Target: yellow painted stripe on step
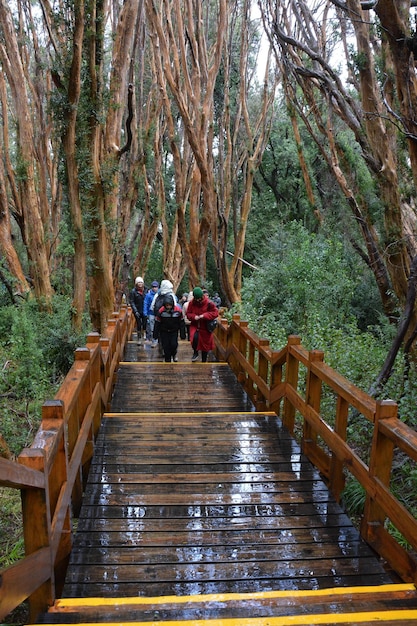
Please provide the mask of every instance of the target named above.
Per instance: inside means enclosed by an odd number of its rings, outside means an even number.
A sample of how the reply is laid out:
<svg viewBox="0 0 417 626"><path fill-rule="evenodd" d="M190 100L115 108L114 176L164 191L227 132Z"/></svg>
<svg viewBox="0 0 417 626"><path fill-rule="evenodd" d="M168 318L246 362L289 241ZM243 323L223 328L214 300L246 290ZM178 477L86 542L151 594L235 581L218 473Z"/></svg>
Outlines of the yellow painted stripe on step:
<svg viewBox="0 0 417 626"><path fill-rule="evenodd" d="M276 412L260 411L262 412L248 411L221 411L199 412L156 412L146 411L146 415L168 416L179 415L192 416L227 415L243 415L254 416L252 415L276 416ZM125 412L105 412L102 417L117 417L129 415L134 416L143 416L144 412L134 412L129 411Z"/></svg>
<svg viewBox="0 0 417 626"><path fill-rule="evenodd" d="M56 600L54 606L60 609L74 607L101 606L122 605L178 604L191 603L224 602L240 600L241 601L258 599L283 598L289 597L294 598L302 598L333 595L352 595L370 593L374 594L401 591L416 591L415 585L410 583L401 583L376 586L346 587L329 588L314 590L281 590L251 593L235 593L177 596L145 597L138 597L102 598L98 597L90 598L63 598Z"/></svg>
<svg viewBox="0 0 417 626"><path fill-rule="evenodd" d="M118 365L125 365L142 367L145 366L147 367L151 365L173 365L172 363L161 361L120 361ZM192 363L188 360L186 361L181 361L182 364L190 365L190 369L194 369L197 365L216 366L229 366L228 362L220 361L208 361L204 363L199 361ZM174 364L178 367L178 363Z"/></svg>
<svg viewBox="0 0 417 626"><path fill-rule="evenodd" d="M348 613L333 615L335 614L324 614L275 617L214 619L210 620L166 621L128 622L106 622L104 626L120 626L123 624L129 624L129 626L246 626L303 626L307 625L312 626L323 624L349 624L372 623L397 622L402 625L417 622L417 610L399 610L397 611ZM92 626L91 622L89 623L80 623L76 626Z"/></svg>

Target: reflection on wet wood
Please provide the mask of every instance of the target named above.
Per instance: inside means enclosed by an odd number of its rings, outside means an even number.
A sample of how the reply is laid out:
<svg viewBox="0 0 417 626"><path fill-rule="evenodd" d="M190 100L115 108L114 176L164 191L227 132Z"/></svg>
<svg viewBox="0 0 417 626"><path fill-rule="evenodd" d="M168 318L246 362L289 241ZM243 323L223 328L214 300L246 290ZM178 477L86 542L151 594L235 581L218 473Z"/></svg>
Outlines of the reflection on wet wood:
<svg viewBox="0 0 417 626"><path fill-rule="evenodd" d="M189 345L182 341L178 363L165 364L149 346L130 345L130 356L120 367L110 413L105 416L96 446L64 590L63 597L158 596L302 589L310 590L353 585L380 585L392 581L341 508L330 495L320 477L273 413L257 413L226 364L220 363L191 363ZM201 608L190 613L193 617L202 616ZM173 614L168 610L159 616L169 619ZM203 617L222 613L208 610Z"/></svg>
<svg viewBox="0 0 417 626"><path fill-rule="evenodd" d="M76 623L80 618L80 612L87 622L99 622L105 614L107 620L128 622L141 620L141 623L167 621L185 626L185 621L178 621L179 617L194 624L195 620L210 619L213 626L225 626L222 620L233 617L229 624L269 624L278 626L318 624L324 626L335 623L334 615L337 615L337 624L344 625L360 624L367 626L375 623L410 625L415 624L416 614L416 593L413 585L384 585L377 587L368 586L360 588L329 589L324 592L317 591L265 592L261 594L251 593L244 595L216 595L168 598L120 598L115 600L109 599L104 606L99 607L95 601L66 599L56 602L56 610L61 613L60 617ZM253 616L263 616L267 621L247 621ZM365 619L363 613L370 617ZM291 621L286 619L291 615Z"/></svg>

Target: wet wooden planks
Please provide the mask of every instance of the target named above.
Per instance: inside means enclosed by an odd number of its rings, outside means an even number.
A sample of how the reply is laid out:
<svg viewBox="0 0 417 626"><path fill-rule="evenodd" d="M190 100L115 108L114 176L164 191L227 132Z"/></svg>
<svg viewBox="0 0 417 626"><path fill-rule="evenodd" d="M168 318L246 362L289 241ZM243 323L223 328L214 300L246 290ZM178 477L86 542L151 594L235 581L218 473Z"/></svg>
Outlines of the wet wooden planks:
<svg viewBox="0 0 417 626"><path fill-rule="evenodd" d="M112 411L117 412L208 412L217 411L228 412L254 410L250 399L237 381L231 369L225 363L191 363L187 361L173 364L160 362L153 364L151 368L145 363L125 363L119 370L112 403Z"/></svg>
<svg viewBox="0 0 417 626"><path fill-rule="evenodd" d="M104 616L107 621L142 624L163 622L177 625L186 624L206 624L212 626L225 626L225 618L230 626L267 626L278 626L320 624L359 624L366 625L378 623L406 626L417 623L416 591L413 585L386 585L375 587L333 588L325 590L283 592L279 591L245 594L230 594L184 597L138 598L100 599L68 599L58 600L48 616L50 623L57 614L63 622L78 622L82 617L85 622L101 622Z"/></svg>
<svg viewBox="0 0 417 626"><path fill-rule="evenodd" d="M64 593L65 597L157 596L324 588L328 587L388 583L390 579L344 513L331 497L316 471L305 458L274 414L242 411L238 413L165 413L151 412L108 414L104 419L90 473ZM166 364L164 368L178 368L178 364ZM210 369L214 363L199 367ZM218 370L227 372L222 364Z"/></svg>
<svg viewBox="0 0 417 626"><path fill-rule="evenodd" d="M154 348L130 342L118 374L111 410L104 418L96 446L62 600L58 600L44 620L49 623L158 623L162 621L221 624L262 625L303 624L332 624L336 613L339 624L415 624L417 617L417 596L413 585L390 585L390 578L339 506L334 502L316 470L308 462L274 413L257 413L228 366L221 363L192 363L189 343L180 342L179 363L164 364Z"/></svg>

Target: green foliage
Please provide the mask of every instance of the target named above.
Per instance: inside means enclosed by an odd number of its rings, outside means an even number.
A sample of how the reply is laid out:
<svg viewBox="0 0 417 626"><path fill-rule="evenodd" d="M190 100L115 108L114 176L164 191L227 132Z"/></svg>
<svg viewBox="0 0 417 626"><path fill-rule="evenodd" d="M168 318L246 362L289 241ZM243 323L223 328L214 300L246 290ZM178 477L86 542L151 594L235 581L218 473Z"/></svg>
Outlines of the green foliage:
<svg viewBox="0 0 417 626"><path fill-rule="evenodd" d="M156 240L153 247L152 251L152 255L150 257L145 277L144 277L147 287L154 280L158 280L159 282L164 278L163 273L163 246L161 241ZM133 283L134 277L132 277L132 283L131 287L133 288Z"/></svg>
<svg viewBox="0 0 417 626"><path fill-rule="evenodd" d="M301 221L311 232L317 228L317 220L308 198L301 170L297 146L293 136L290 121L283 105L277 113L268 143L264 151L261 165L255 176L255 180L250 219L248 223L246 239L246 248L245 252L247 260L254 262L260 251L260 242L268 242L278 224L293 220ZM309 169L318 168L323 160L317 155L317 148L306 134L303 138L303 154L308 163ZM317 198L318 206L321 199Z"/></svg>
<svg viewBox="0 0 417 626"><path fill-rule="evenodd" d="M23 538L21 534L21 503L19 491L0 487L0 570L8 566L15 562L24 556L24 547Z"/></svg>
<svg viewBox="0 0 417 626"><path fill-rule="evenodd" d="M251 277L245 280L242 295L246 314L254 313L254 330L257 331L259 317L263 320L267 319L281 327L285 335L296 334L316 339L316 334L326 334L329 329L343 326L353 320L350 304L355 285L355 280L346 261L342 244L335 238L331 240L308 232L304 226L297 222L292 222L281 227L268 242L269 252L268 258L258 260L259 270L254 272Z"/></svg>
<svg viewBox="0 0 417 626"><path fill-rule="evenodd" d="M356 53L355 56L352 52L352 60L356 67L359 72L363 71L367 68L368 64L368 60L365 54L360 52L361 53Z"/></svg>
<svg viewBox="0 0 417 626"><path fill-rule="evenodd" d="M360 516L363 514L366 497L366 491L356 479L350 478L346 483L346 485L342 495L342 500L345 507L351 516Z"/></svg>
<svg viewBox="0 0 417 626"><path fill-rule="evenodd" d="M391 480L391 489L397 499L401 501L414 517L417 517L417 503L416 499L417 487L417 466L415 462L401 453L398 450L394 458L393 469Z"/></svg>
<svg viewBox="0 0 417 626"><path fill-rule="evenodd" d="M85 343L85 336L75 335L71 329L70 302L62 298L56 298L53 303L53 314L40 310L35 300L23 302L18 306L0 306L0 430L13 454L18 454L23 447L29 444L40 422L40 408L45 400L54 396L57 388L73 363L74 350Z"/></svg>

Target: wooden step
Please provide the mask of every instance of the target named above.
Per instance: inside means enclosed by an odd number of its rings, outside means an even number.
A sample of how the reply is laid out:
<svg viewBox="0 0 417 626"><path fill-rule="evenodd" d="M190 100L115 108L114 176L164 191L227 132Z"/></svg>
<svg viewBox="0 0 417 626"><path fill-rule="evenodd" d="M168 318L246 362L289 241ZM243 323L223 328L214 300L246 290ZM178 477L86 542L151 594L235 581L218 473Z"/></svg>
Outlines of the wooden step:
<svg viewBox="0 0 417 626"><path fill-rule="evenodd" d="M274 590L310 589L390 584L394 582L354 527L344 511L327 490L324 483L274 413L253 411L186 413L149 412L155 394L143 394L142 401L148 412L105 413L92 461L62 595L66 597L144 597L266 592Z"/></svg>
<svg viewBox="0 0 417 626"><path fill-rule="evenodd" d="M276 591L248 594L216 594L196 596L138 597L114 598L59 599L41 622L46 624L67 623L89 624L94 623L142 625L158 624L168 626L191 624L195 626L272 626L344 624L359 624L363 625L379 623L405 626L417 623L417 591L413 584L393 584L389 585L323 589L312 591Z"/></svg>

